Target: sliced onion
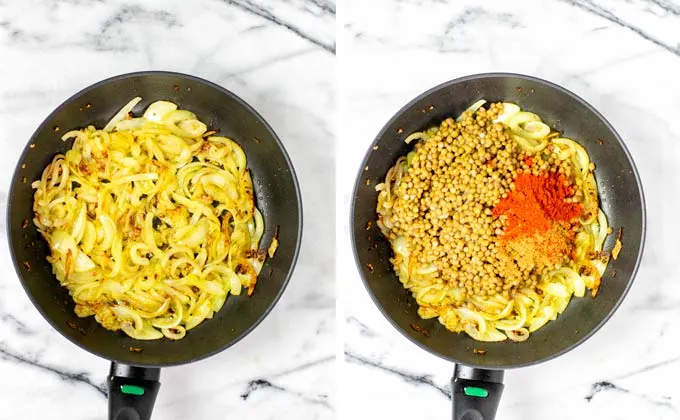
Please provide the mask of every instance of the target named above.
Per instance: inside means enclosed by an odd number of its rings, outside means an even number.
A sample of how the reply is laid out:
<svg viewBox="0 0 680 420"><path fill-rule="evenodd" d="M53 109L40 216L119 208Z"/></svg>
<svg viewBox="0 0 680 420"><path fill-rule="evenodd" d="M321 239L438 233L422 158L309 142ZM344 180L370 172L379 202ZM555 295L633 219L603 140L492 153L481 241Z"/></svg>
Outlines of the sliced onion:
<svg viewBox="0 0 680 420"><path fill-rule="evenodd" d="M565 298L571 296L565 285L559 282L550 282L539 287L545 292L554 296Z"/></svg>
<svg viewBox="0 0 680 420"><path fill-rule="evenodd" d="M202 284L204 285L204 289L210 293L216 295L226 295L225 291L219 283L212 281L206 281Z"/></svg>
<svg viewBox="0 0 680 420"><path fill-rule="evenodd" d="M141 129L144 124L146 120L143 118L132 118L125 120L127 119L122 120L115 124L115 131L123 131Z"/></svg>
<svg viewBox="0 0 680 420"><path fill-rule="evenodd" d="M529 331L525 328L519 328L521 329L505 331L506 334L509 339L516 342L521 342L526 341L529 337Z"/></svg>
<svg viewBox="0 0 680 420"><path fill-rule="evenodd" d="M139 333L142 331L144 324L142 319L140 315L135 311L125 306L119 305L115 306L112 306L111 309L118 318L123 322L128 321L132 321L134 325L134 332Z"/></svg>
<svg viewBox="0 0 680 420"><path fill-rule="evenodd" d="M119 110L105 126L102 130L106 132L111 132L117 123L125 118L142 99L141 97L135 97Z"/></svg>
<svg viewBox="0 0 680 420"><path fill-rule="evenodd" d="M480 99L474 103L459 115L456 120L458 122L462 120L462 118L463 114L468 113L474 113L486 103L486 100L482 99Z"/></svg>
<svg viewBox="0 0 680 420"><path fill-rule="evenodd" d="M178 124L179 128L185 133L186 133L188 137L194 138L202 136L207 130L207 126L199 120L195 119L186 120L182 121Z"/></svg>
<svg viewBox="0 0 680 420"><path fill-rule="evenodd" d="M150 325L148 323L144 322L141 330L137 331L136 329L128 327L128 326L124 324L120 327L124 332L133 338L139 340L154 340L163 338L163 334L154 328Z"/></svg>
<svg viewBox="0 0 680 420"><path fill-rule="evenodd" d="M163 335L168 338L174 340L178 340L183 338L186 334L186 329L181 326L177 326L173 328L164 328L161 330Z"/></svg>
<svg viewBox="0 0 680 420"><path fill-rule="evenodd" d="M499 329L504 330L515 330L519 329L525 325L527 317L526 308L523 304L516 302L515 307L517 314L516 318L508 319L504 319L494 322L494 326Z"/></svg>
<svg viewBox="0 0 680 420"><path fill-rule="evenodd" d="M149 264L149 259L145 257L139 257L139 250L149 250L148 244L140 243L136 243L130 246L129 253L131 261L135 264L144 266Z"/></svg>
<svg viewBox="0 0 680 420"><path fill-rule="evenodd" d="M61 139L64 141L68 140L72 138L82 137L83 135L83 133L79 130L73 130L69 131L63 135L62 135Z"/></svg>
<svg viewBox="0 0 680 420"><path fill-rule="evenodd" d="M228 273L229 289L232 295L240 295L242 288L241 282L238 276L232 271Z"/></svg>
<svg viewBox="0 0 680 420"><path fill-rule="evenodd" d="M185 226L176 230L173 238L179 246L186 246L192 248L200 246L201 244L205 242L208 231L208 227L206 223L200 223L197 225L191 225Z"/></svg>
<svg viewBox="0 0 680 420"><path fill-rule="evenodd" d="M106 250L110 249L113 243L117 230L115 223L108 214L101 214L97 219L101 228L102 236L99 246L101 249Z"/></svg>
<svg viewBox="0 0 680 420"><path fill-rule="evenodd" d="M544 139L538 141L532 140L512 133L513 140L525 151L532 153L537 153L541 151L548 145L548 140Z"/></svg>
<svg viewBox="0 0 680 420"><path fill-rule="evenodd" d="M484 335L485 331L486 333L487 323L480 314L467 308L456 308L455 310L460 319L462 323L471 323L475 328L478 331L479 335Z"/></svg>
<svg viewBox="0 0 680 420"><path fill-rule="evenodd" d="M529 328L529 332L533 332L540 328L548 322L555 316L556 316L556 312L549 306L545 306L539 311L539 315L534 318L530 321Z"/></svg>
<svg viewBox="0 0 680 420"><path fill-rule="evenodd" d="M50 243L52 250L59 252L63 257L70 251L72 255L77 254L78 250L77 246L75 241L71 235L65 232L60 230L56 230L51 234L50 239Z"/></svg>
<svg viewBox="0 0 680 420"><path fill-rule="evenodd" d="M600 208L598 211L598 221L591 226L593 226L594 246L594 250L597 252L601 251L605 240L608 234L609 227L607 219L603 211Z"/></svg>
<svg viewBox="0 0 680 420"><path fill-rule="evenodd" d="M497 315L493 315L486 313L486 310L480 311L480 315L486 320L490 321L494 321L500 319L505 318L511 314L513 309L515 305L515 302L511 300L506 305Z"/></svg>
<svg viewBox="0 0 680 420"><path fill-rule="evenodd" d="M74 266L74 272L86 272L94 269L96 266L92 260L84 253L79 251L76 255Z"/></svg>
<svg viewBox="0 0 680 420"><path fill-rule="evenodd" d="M82 239L85 232L87 220L87 210L86 205L82 204L80 210L73 224L73 226L71 234L74 239L75 243L80 243Z"/></svg>
<svg viewBox="0 0 680 420"><path fill-rule="evenodd" d="M158 328L174 328L178 326L182 320L183 316L183 305L176 298L172 300L171 306L173 310L173 312L170 317L156 318L150 321L151 325Z"/></svg>
<svg viewBox="0 0 680 420"><path fill-rule="evenodd" d="M513 103L502 103L503 109L496 119L493 120L494 123L501 122L505 122L511 118L515 115L520 112L520 107Z"/></svg>
<svg viewBox="0 0 680 420"><path fill-rule="evenodd" d="M158 123L169 113L173 111L177 110L177 105L171 102L165 101L156 101L149 105L143 115L144 119Z"/></svg>
<svg viewBox="0 0 680 420"><path fill-rule="evenodd" d="M436 273L438 269L436 265L434 264L428 264L430 265L425 265L420 267L416 269L416 273L420 275L426 275Z"/></svg>
<svg viewBox="0 0 680 420"><path fill-rule="evenodd" d="M423 132L414 132L405 138L404 142L409 145L412 141L416 140L427 139L427 134Z"/></svg>
<svg viewBox="0 0 680 420"><path fill-rule="evenodd" d="M574 146L575 142L570 139L562 137L559 137L551 139L551 143L558 149L557 154L559 159L564 160L571 157L575 152Z"/></svg>
<svg viewBox="0 0 680 420"><path fill-rule="evenodd" d="M142 237L146 245L153 250L158 250L156 243L154 235L153 224L153 217L154 217L152 213L147 213L145 217L145 221L144 226L142 232Z"/></svg>
<svg viewBox="0 0 680 420"><path fill-rule="evenodd" d="M211 310L214 312L218 312L222 307L227 298L227 294L226 293L222 295L214 295L211 299Z"/></svg>
<svg viewBox="0 0 680 420"><path fill-rule="evenodd" d="M115 277L120 273L124 260L122 248L122 235L116 234L113 241L111 248L111 254L114 264L108 277Z"/></svg>
<svg viewBox="0 0 680 420"><path fill-rule="evenodd" d="M137 174L125 176L111 181L111 184L115 185L118 184L126 184L132 182L139 181L158 180L158 173L144 173L142 174Z"/></svg>
<svg viewBox="0 0 680 420"><path fill-rule="evenodd" d="M186 330L190 330L200 323L211 314L211 302L206 300L192 312L192 315L187 317L185 321L185 326Z"/></svg>

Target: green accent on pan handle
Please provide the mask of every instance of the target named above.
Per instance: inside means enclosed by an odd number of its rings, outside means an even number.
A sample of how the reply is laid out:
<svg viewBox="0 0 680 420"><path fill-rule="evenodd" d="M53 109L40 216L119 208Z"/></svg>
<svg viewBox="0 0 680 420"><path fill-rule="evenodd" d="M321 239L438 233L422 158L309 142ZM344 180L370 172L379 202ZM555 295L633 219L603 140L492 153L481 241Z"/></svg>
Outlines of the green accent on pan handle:
<svg viewBox="0 0 680 420"><path fill-rule="evenodd" d="M504 371L500 370L493 370L472 368L456 364L452 381L453 420L494 420L504 387L503 382Z"/></svg>
<svg viewBox="0 0 680 420"><path fill-rule="evenodd" d="M145 368L112 362L108 379L109 395L109 420L150 420L155 402L160 386L160 368Z"/></svg>

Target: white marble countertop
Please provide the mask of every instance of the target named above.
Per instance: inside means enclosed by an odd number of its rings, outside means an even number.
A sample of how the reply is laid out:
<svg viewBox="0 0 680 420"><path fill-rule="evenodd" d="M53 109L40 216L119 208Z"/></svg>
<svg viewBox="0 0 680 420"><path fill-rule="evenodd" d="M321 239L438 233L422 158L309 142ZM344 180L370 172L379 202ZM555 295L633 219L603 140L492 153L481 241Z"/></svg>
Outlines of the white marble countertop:
<svg viewBox="0 0 680 420"><path fill-rule="evenodd" d="M0 173L1 231L5 230L5 213L9 181L20 152L41 121L61 102L80 89L109 76L138 70L170 70L192 74L218 83L245 99L272 125L289 152L301 184L305 222L302 248L296 270L286 291L272 313L245 339L222 353L196 364L164 369L153 419L334 419L336 407L333 378L335 311L333 228L326 204L333 201L333 120L335 100L333 71L335 6L333 0L214 0L198 1L166 0L117 2L112 0L25 1L0 0L0 146ZM4 232L0 237L0 420L67 419L92 420L106 418L105 382L109 362L84 352L53 331L29 302L13 269ZM327 220L316 216L326 211Z"/></svg>
<svg viewBox="0 0 680 420"><path fill-rule="evenodd" d="M450 384L453 365L424 351L400 335L379 312L366 292L354 265L349 236L349 208L352 186L361 160L373 138L393 114L416 95L440 83L467 74L492 71L518 72L545 78L568 88L600 110L626 141L642 177L647 200L648 218L647 244L643 263L630 293L616 314L592 339L566 355L538 366L505 372L506 387L497 416L498 420L649 419L680 419L680 387L671 379L680 373L680 304L678 195L680 184L680 126L677 122L680 111L680 3L672 0L532 0L526 1L348 0L339 11L345 21L337 42L341 69L341 155L338 167L339 281L343 284L344 350L347 363L342 375L341 418L433 420L451 418Z"/></svg>

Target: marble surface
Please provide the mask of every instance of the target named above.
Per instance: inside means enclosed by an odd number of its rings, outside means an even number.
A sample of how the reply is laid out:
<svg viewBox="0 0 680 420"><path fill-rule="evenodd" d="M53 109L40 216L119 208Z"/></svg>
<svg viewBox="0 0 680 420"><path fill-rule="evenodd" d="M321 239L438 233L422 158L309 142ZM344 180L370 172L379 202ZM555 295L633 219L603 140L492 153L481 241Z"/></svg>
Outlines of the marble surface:
<svg viewBox="0 0 680 420"><path fill-rule="evenodd" d="M277 132L291 156L301 184L305 216L304 236L299 262L289 286L274 310L255 331L229 350L198 363L163 370L154 419L334 419L337 404L333 379L335 316L333 215L326 203L332 203L335 91L333 74L335 5L333 0L233 0L216 1L66 0L0 0L0 163L0 226L3 233L9 181L21 149L40 122L62 101L83 87L109 76L138 70L173 70L204 77L236 93L258 110ZM101 419L106 417L105 381L109 363L77 348L52 330L30 303L14 273L4 232L0 240L0 420L64 419Z"/></svg>
<svg viewBox="0 0 680 420"><path fill-rule="evenodd" d="M342 291L344 352L346 363L342 376L341 418L380 418L432 420L450 418L450 381L453 365L421 350L394 330L373 304L354 266L349 237L349 207L352 185L365 151L385 122L405 103L430 87L462 75L490 71L505 71L531 74L564 85L599 109L625 139L643 180L648 207L648 230L646 252L636 281L620 309L595 336L569 354L538 366L506 372L506 387L497 418L501 420L642 419L680 419L680 389L672 378L680 374L680 323L680 286L677 206L680 177L678 136L680 52L680 1L650 0L449 1L439 0L347 0L339 10L344 24L337 43L340 60L340 159L338 165L338 268Z"/></svg>

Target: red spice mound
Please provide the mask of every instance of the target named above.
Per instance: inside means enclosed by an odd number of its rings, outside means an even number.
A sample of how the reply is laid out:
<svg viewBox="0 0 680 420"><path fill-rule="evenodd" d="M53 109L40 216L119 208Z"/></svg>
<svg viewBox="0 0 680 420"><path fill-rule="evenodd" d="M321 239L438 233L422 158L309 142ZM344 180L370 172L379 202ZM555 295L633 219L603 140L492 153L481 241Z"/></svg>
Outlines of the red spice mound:
<svg viewBox="0 0 680 420"><path fill-rule="evenodd" d="M496 217L503 215L507 216L507 222L503 238L508 240L513 238L531 236L538 233L546 232L551 226L551 222L567 222L583 214L582 204L565 202L565 199L570 198L574 195L574 189L562 174L554 173L537 175L522 173L516 177L514 189L494 207L492 214Z"/></svg>

